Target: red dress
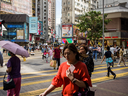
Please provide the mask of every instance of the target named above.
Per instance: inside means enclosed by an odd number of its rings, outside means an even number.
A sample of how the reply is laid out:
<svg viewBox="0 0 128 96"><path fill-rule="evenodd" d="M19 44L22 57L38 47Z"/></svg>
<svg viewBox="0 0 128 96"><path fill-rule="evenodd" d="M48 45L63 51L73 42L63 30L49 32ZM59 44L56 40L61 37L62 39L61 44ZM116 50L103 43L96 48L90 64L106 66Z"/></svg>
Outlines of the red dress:
<svg viewBox="0 0 128 96"><path fill-rule="evenodd" d="M79 88L77 85L72 83L70 79L66 76L66 70L71 66L66 63L68 62L64 62L60 65L57 75L53 78L52 82L52 86L53 85L57 87L61 87L62 84L63 86L63 90L62 92L63 96L71 96L74 94L72 93L78 92ZM79 61L78 60L77 64L73 65L75 66L75 69L73 73L75 78L79 80L86 81L91 88L92 86L92 85L90 77L88 73L87 67L86 66L83 62Z"/></svg>

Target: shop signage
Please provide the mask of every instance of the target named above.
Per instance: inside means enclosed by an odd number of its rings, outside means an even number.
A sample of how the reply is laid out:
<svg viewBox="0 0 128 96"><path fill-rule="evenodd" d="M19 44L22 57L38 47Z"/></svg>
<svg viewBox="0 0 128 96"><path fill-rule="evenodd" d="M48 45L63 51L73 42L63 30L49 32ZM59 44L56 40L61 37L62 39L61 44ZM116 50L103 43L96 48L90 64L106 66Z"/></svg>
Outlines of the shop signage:
<svg viewBox="0 0 128 96"><path fill-rule="evenodd" d="M8 32L8 35L12 35L15 36L16 34L16 32Z"/></svg>
<svg viewBox="0 0 128 96"><path fill-rule="evenodd" d="M24 26L22 25L12 25L8 24L7 27L8 28L24 28Z"/></svg>
<svg viewBox="0 0 128 96"><path fill-rule="evenodd" d="M38 34L38 18L36 17L29 17L29 33L33 33Z"/></svg>
<svg viewBox="0 0 128 96"><path fill-rule="evenodd" d="M112 36L112 38L118 38L118 36Z"/></svg>

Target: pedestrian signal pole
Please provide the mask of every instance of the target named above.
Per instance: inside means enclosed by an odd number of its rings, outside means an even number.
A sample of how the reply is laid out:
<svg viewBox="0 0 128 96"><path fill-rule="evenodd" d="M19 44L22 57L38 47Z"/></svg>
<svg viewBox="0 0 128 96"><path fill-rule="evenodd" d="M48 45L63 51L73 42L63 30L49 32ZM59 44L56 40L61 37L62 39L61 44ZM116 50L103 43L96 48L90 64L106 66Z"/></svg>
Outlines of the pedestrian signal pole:
<svg viewBox="0 0 128 96"><path fill-rule="evenodd" d="M103 1L103 35L102 48L102 59L104 56L104 0Z"/></svg>

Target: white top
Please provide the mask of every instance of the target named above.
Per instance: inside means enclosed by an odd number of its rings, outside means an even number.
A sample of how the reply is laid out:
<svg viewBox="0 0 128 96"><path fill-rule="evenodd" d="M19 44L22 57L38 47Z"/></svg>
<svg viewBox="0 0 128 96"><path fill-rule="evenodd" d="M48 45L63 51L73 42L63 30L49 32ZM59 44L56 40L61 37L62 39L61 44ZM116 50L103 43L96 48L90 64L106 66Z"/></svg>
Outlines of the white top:
<svg viewBox="0 0 128 96"><path fill-rule="evenodd" d="M112 53L113 55L116 50L114 47L111 47L110 50Z"/></svg>

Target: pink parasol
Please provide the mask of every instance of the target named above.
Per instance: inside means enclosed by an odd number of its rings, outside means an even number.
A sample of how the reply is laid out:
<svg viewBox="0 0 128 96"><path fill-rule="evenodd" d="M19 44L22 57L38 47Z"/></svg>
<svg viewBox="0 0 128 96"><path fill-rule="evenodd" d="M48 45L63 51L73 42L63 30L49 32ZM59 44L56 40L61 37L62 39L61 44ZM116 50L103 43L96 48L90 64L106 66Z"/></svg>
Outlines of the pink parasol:
<svg viewBox="0 0 128 96"><path fill-rule="evenodd" d="M0 41L0 46L5 49L6 49L11 52L15 54L20 55L25 57L29 57L29 54L27 50L26 50L22 47L15 43L8 41Z"/></svg>

